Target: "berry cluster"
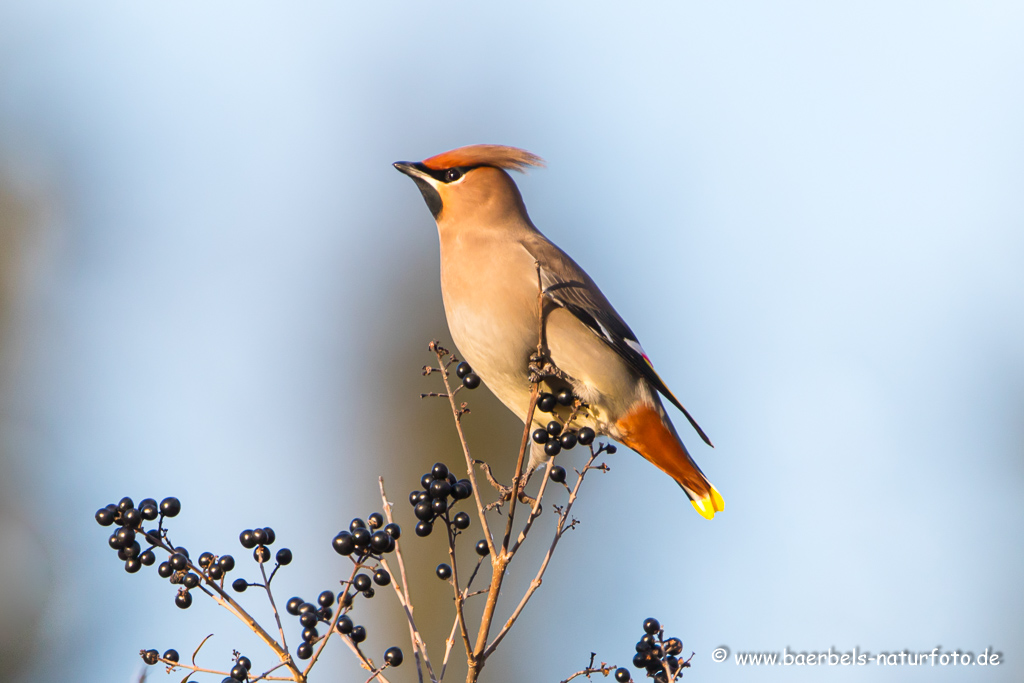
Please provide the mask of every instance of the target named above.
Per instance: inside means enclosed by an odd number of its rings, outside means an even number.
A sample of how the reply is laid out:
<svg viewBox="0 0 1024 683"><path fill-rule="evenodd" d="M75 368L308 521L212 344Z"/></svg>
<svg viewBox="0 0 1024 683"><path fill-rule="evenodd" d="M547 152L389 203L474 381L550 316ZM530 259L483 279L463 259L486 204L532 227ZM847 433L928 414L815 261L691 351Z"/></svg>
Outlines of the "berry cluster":
<svg viewBox="0 0 1024 683"><path fill-rule="evenodd" d="M353 560L357 570L364 568L372 571L372 575L362 572L356 573L349 581L343 582L345 591L336 597L332 591L326 590L320 593L317 600L319 607L295 597L288 601L286 608L288 613L299 618L303 643L298 646L296 654L301 659L307 659L313 654L312 646L320 637L316 629L318 622L328 623L328 630L332 627L358 645L367 638L365 626L355 624L347 613L352 607L354 595L358 593L369 600L375 596L374 585L383 587L391 584L392 576L383 566L367 567L367 561L380 560L383 555L394 551L401 532L399 525L392 523L385 524L385 518L378 512L373 512L364 520L360 518L351 519L348 530L341 531L333 540L332 544L336 552ZM402 650L392 646L384 652L385 663L390 666L399 666L403 660ZM334 605L339 605L342 612L332 623Z"/></svg>
<svg viewBox="0 0 1024 683"><path fill-rule="evenodd" d="M543 428L539 428L533 431L532 438L535 443L544 446L545 454L552 457L557 455L563 450L570 450L578 444L586 446L590 445L596 437L595 431L589 427L583 427L578 430L568 429L555 418ZM573 406L577 399L570 390L566 389L557 394L543 393L538 397L537 410L543 413L553 413L558 406Z"/></svg>
<svg viewBox="0 0 1024 683"><path fill-rule="evenodd" d="M268 547L276 541L276 535L273 529L268 527L253 529L245 529L239 535L239 541L243 548L253 550L254 560L260 565L269 562L271 554ZM215 580L221 578L224 572L230 571L234 563L230 556L224 556L218 560L209 553L203 553L199 558L200 567L206 570L208 575ZM277 552L275 557L277 564L274 571L279 567L290 564L293 558L293 552L287 548L280 548ZM263 584L251 583L240 577L231 582L233 590L240 593L246 591L248 587L253 586L263 587ZM224 566L224 558L230 558L229 567Z"/></svg>
<svg viewBox="0 0 1024 683"><path fill-rule="evenodd" d="M401 536L401 528L395 523L384 525L384 517L379 513L372 513L365 522L359 518L355 518L350 522L349 529L339 532L332 541L333 548L339 554L345 556L354 556L357 562L361 562L372 555L378 556L395 551L395 541Z"/></svg>
<svg viewBox="0 0 1024 683"><path fill-rule="evenodd" d="M464 387L471 390L477 388L480 384L481 381L478 375L473 372L469 364L465 362L460 362L456 368L456 375L461 380Z"/></svg>
<svg viewBox="0 0 1024 683"><path fill-rule="evenodd" d="M116 504L111 503L95 512L95 519L103 527L115 525L119 527L108 539L109 546L116 551L120 560L125 561L124 569L129 573L136 573L144 566L151 566L156 560L153 548L159 545L162 535L160 530L142 530L143 521L152 521L160 517L160 527L164 517L174 517L180 512L181 506L177 498L168 497L158 504L155 499L149 498L142 500L137 508L130 497L124 497ZM151 545L144 551L138 540L140 536Z"/></svg>
<svg viewBox="0 0 1024 683"><path fill-rule="evenodd" d="M436 463L429 472L423 475L421 479L422 489L411 492L408 500L413 507L415 516L420 520L415 527L416 536L427 537L433 530L434 522L439 518L443 520L452 533L468 529L471 521L469 516L465 511L451 515L450 511L458 501L467 499L473 495L472 483L466 479L458 480L444 463Z"/></svg>
<svg viewBox="0 0 1024 683"><path fill-rule="evenodd" d="M332 626L333 608L337 603L334 591L324 590L319 594L316 605L305 601L299 597L292 597L285 606L288 613L297 617L302 628L301 636L302 640L296 651L298 658L304 660L309 659L313 653L313 645L321 638L316 626L322 622L327 625L328 631ZM366 639L366 628L360 625L354 625L352 619L345 614L340 614L334 626L338 632L349 637L357 645ZM351 596L347 594L341 598L343 607L351 606Z"/></svg>
<svg viewBox="0 0 1024 683"><path fill-rule="evenodd" d="M666 683L679 677L682 669L690 666L689 659L680 662L678 655L682 652L683 644L678 638L664 638L664 632L658 620L654 618L648 618L643 623L644 634L636 644L636 654L633 659L634 667L646 670L648 676L653 678L659 683ZM617 683L625 683L631 679L626 668L620 668L614 673Z"/></svg>

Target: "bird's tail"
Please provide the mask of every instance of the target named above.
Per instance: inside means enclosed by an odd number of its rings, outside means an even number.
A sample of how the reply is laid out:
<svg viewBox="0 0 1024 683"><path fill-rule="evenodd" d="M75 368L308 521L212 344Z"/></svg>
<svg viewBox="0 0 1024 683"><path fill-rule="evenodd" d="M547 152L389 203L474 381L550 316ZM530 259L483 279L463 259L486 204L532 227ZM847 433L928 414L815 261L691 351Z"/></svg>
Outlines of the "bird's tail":
<svg viewBox="0 0 1024 683"><path fill-rule="evenodd" d="M724 502L720 494L707 479L693 460L672 427L657 408L641 404L632 410L615 424L622 435L620 440L673 478L686 493L697 512L706 519L712 519L716 512L724 511Z"/></svg>

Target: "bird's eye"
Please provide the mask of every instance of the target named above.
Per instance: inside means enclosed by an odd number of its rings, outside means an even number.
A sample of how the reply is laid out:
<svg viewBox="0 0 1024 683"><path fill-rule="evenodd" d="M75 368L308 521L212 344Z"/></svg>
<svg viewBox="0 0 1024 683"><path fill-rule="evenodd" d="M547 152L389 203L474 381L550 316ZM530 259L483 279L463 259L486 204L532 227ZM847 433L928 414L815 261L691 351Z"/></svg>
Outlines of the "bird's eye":
<svg viewBox="0 0 1024 683"><path fill-rule="evenodd" d="M445 178L445 182L450 183L456 181L463 176L463 172L458 168L451 168L446 171Z"/></svg>

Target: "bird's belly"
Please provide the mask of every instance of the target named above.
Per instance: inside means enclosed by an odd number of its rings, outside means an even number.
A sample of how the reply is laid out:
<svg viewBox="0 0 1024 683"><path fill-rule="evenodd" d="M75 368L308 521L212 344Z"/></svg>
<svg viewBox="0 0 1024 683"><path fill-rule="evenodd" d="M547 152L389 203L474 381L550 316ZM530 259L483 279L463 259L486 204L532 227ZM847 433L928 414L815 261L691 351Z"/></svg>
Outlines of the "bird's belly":
<svg viewBox="0 0 1024 683"><path fill-rule="evenodd" d="M512 320L520 316L511 315L510 311L491 306L450 306L446 299L445 306L451 335L461 354L497 398L523 420L528 406L530 390L528 370L529 357L536 350L537 332L527 327L513 324Z"/></svg>

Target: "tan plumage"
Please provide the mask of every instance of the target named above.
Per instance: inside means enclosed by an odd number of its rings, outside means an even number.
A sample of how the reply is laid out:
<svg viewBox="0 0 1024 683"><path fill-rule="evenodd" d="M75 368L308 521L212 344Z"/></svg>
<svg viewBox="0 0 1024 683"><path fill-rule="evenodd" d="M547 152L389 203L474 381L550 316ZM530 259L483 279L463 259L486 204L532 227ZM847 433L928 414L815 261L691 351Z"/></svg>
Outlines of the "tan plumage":
<svg viewBox="0 0 1024 683"><path fill-rule="evenodd" d="M575 394L588 405L577 426L586 425L629 446L674 478L682 487L699 513L709 519L724 508L723 500L690 457L661 404L659 391L681 410L705 441L711 442L654 371L635 336L587 274L572 259L534 228L516 185L505 169L516 170L544 164L540 158L524 150L496 145L475 145L452 150L418 163L398 162L394 166L415 181L435 218L440 239L442 294L451 334L461 353L500 401L524 420L529 403L528 361L537 344L537 263L545 293L544 339L551 362L570 379L545 379L545 390L556 392L570 384ZM543 450L535 446L531 454L531 467L544 461ZM537 412L534 423L542 427L546 416Z"/></svg>

